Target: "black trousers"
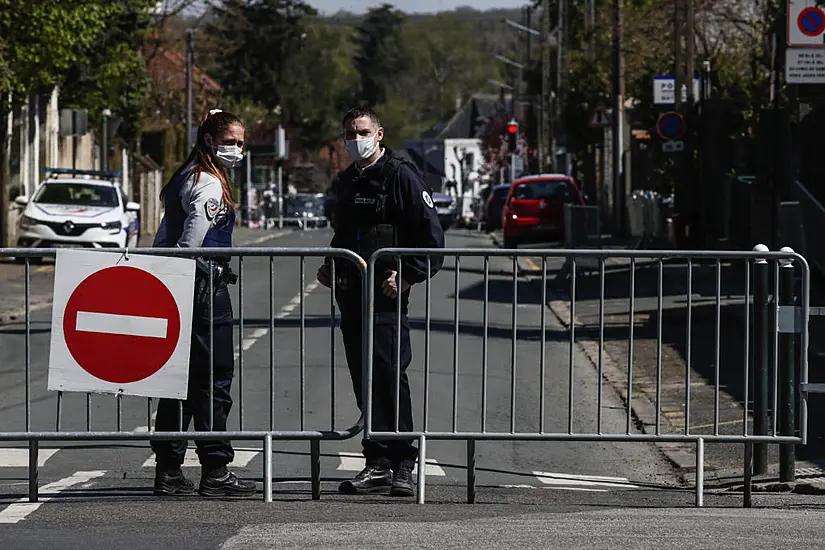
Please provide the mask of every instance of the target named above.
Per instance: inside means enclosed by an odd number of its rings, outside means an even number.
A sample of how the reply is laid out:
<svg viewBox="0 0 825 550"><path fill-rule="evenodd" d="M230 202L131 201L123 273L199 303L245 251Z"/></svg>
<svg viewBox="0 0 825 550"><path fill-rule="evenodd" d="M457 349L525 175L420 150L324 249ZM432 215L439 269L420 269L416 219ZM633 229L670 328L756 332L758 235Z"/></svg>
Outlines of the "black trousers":
<svg viewBox="0 0 825 550"><path fill-rule="evenodd" d="M202 304L196 304L192 332L189 371L189 381L187 399L182 402L182 418L180 400L159 399L155 428L156 432L171 431L186 431L193 419L195 431L226 431L227 419L232 406L231 387L234 371L234 351L232 313L228 292L224 287L217 290L214 299L213 348L212 413L210 418L210 389L209 316ZM205 471L218 469L232 462L235 454L229 439L223 440L196 440L198 459ZM187 440L151 440L151 446L156 455L157 466L162 469L175 470L183 463L188 444Z"/></svg>
<svg viewBox="0 0 825 550"><path fill-rule="evenodd" d="M399 371L397 360L397 314L393 312L376 312L374 330L372 429L378 431L396 431L396 376ZM362 439L362 446L367 465L395 468L401 465L413 468L418 454L412 439L394 439L388 440ZM362 342L362 318L342 311L341 330L354 391L359 409L364 412L362 368L363 349ZM403 313L401 317L400 360L400 374L398 430L402 432L412 431L413 425L410 389L406 371L412 361L409 320Z"/></svg>

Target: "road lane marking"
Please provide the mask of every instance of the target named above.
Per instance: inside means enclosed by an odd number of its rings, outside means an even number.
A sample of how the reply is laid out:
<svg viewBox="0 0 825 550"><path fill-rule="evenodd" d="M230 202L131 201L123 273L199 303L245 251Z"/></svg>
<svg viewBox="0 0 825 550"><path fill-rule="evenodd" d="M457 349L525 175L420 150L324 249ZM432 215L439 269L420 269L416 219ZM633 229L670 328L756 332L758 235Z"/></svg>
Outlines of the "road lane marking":
<svg viewBox="0 0 825 550"><path fill-rule="evenodd" d="M231 464L236 467L241 468L245 468L257 455L261 454L261 451L241 451L236 449L234 459ZM200 462L195 448L189 448L186 452L182 466L187 468L194 467L200 467ZM155 467L155 460L154 455L150 455L141 466L145 468Z"/></svg>
<svg viewBox="0 0 825 550"><path fill-rule="evenodd" d="M342 452L338 452L339 464L336 470L343 471L352 471L359 472L365 468L365 458L360 453ZM446 477L446 473L441 466L440 467L435 459L427 459L426 476ZM416 465L413 470L413 474L417 474L418 466L416 461Z"/></svg>
<svg viewBox="0 0 825 550"><path fill-rule="evenodd" d="M526 484L505 484L498 487L505 488L528 489L563 490L589 492L608 492L608 489L598 489L569 486L537 486Z"/></svg>
<svg viewBox="0 0 825 550"><path fill-rule="evenodd" d="M29 449L23 449L7 448L5 449L0 449L0 467L28 468L29 463ZM39 467L43 467L48 460L61 449L39 449L37 463Z"/></svg>
<svg viewBox="0 0 825 550"><path fill-rule="evenodd" d="M627 478L599 476L592 476L535 471L533 473L542 483L546 485L568 487L604 487L630 489L638 489L639 487L630 483Z"/></svg>
<svg viewBox="0 0 825 550"><path fill-rule="evenodd" d="M737 419L736 420L722 421L718 422L719 426L739 424L743 423L743 419ZM711 423L710 424L696 425L690 426L690 429L701 429L714 428L718 424Z"/></svg>
<svg viewBox="0 0 825 550"><path fill-rule="evenodd" d="M34 503L28 502L28 497L23 497L0 512L0 523L5 524L12 524L17 523L22 520L35 511L45 502L49 501L62 491L76 485L82 485L87 483L94 479L105 475L106 471L79 471L68 477L49 484L45 485L39 489L40 493L39 502Z"/></svg>
<svg viewBox="0 0 825 550"><path fill-rule="evenodd" d="M90 332L141 337L166 339L167 335L168 320L161 318L145 317L139 316L78 311L76 319L76 331L81 332Z"/></svg>

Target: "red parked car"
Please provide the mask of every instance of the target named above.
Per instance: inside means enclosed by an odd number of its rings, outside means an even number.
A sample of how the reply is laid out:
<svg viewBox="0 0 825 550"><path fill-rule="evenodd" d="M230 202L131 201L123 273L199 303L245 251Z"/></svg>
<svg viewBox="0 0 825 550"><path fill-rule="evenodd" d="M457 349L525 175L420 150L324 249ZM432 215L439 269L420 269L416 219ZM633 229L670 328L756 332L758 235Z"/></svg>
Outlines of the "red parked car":
<svg viewBox="0 0 825 550"><path fill-rule="evenodd" d="M564 206L569 203L580 205L584 204L583 198L573 178L562 174L540 174L519 178L512 183L502 214L502 225L505 248L515 248L519 245L530 242L544 242L564 239Z"/></svg>

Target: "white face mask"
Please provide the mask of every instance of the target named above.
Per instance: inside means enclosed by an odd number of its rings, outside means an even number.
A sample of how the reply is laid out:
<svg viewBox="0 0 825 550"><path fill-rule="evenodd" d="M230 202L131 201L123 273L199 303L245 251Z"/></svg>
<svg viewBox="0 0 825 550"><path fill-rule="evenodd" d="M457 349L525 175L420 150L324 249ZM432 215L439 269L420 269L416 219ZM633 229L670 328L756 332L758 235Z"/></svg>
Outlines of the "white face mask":
<svg viewBox="0 0 825 550"><path fill-rule="evenodd" d="M234 168L236 164L242 160L243 154L241 147L233 145L219 145L216 149L216 156L220 163L227 168Z"/></svg>
<svg viewBox="0 0 825 550"><path fill-rule="evenodd" d="M377 149L378 144L375 140L376 133L366 138L351 140L345 140L346 150L353 160L357 161L369 158L374 154Z"/></svg>

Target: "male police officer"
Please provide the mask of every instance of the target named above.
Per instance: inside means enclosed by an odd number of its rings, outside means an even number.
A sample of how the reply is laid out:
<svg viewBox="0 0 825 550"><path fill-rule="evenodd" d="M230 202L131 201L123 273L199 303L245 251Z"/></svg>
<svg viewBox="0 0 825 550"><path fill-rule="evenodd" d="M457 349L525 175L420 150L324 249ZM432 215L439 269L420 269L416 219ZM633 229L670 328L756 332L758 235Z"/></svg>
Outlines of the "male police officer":
<svg viewBox="0 0 825 550"><path fill-rule="evenodd" d="M347 112L342 122L346 147L354 162L344 173L340 183L335 232L330 246L350 249L366 260L379 248L444 248L444 234L433 206L431 191L413 166L380 144L384 133L377 116L370 108L358 107ZM411 432L413 425L409 383L406 371L412 359L409 322L407 316L410 286L423 281L437 272L443 261L441 257L431 257L429 275L425 258L403 257L400 277L394 259L376 264L375 298L372 427L377 431L396 431L396 373L400 370L398 431ZM362 445L367 467L351 480L343 481L338 490L352 494L390 489L390 495L414 496L412 472L418 454L412 439L379 441L363 439ZM348 261L335 261L336 299L341 312L341 331L358 406L363 412L362 377L362 299L359 275ZM331 286L329 262L318 270L318 280L327 287ZM401 292L401 319L397 318L397 295ZM396 338L398 322L402 325L400 343ZM400 365L395 362L400 344Z"/></svg>

